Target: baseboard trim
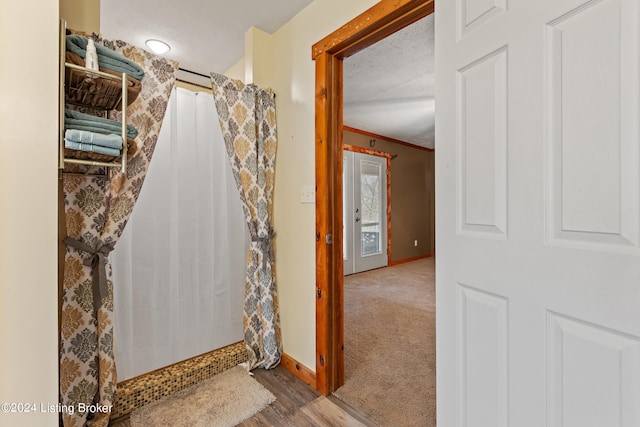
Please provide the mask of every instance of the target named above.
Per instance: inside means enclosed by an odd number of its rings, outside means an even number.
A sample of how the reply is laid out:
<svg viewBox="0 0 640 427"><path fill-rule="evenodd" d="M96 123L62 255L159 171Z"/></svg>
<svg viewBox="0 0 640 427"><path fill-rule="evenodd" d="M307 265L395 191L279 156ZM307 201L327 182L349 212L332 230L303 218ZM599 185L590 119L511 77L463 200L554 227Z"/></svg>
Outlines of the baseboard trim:
<svg viewBox="0 0 640 427"><path fill-rule="evenodd" d="M281 361L281 365L299 379L309 385L315 389L316 387L316 376L314 372L304 365L300 363L285 353L283 353Z"/></svg>
<svg viewBox="0 0 640 427"><path fill-rule="evenodd" d="M435 253L431 253L423 255L402 259L402 260L391 261L389 265L393 266L405 263L422 259L431 257L435 257Z"/></svg>

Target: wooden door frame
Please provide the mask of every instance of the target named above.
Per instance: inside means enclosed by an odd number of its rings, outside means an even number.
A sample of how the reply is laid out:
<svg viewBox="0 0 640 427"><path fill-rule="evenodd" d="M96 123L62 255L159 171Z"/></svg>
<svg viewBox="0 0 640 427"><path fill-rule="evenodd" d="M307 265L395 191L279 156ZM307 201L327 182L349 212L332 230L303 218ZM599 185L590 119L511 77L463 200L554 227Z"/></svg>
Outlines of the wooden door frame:
<svg viewBox="0 0 640 427"><path fill-rule="evenodd" d="M350 56L433 12L435 0L383 0L312 46L312 55L316 69L315 92L315 148L316 180L316 389L326 396L344 384L344 322L342 212L342 115L343 59Z"/></svg>

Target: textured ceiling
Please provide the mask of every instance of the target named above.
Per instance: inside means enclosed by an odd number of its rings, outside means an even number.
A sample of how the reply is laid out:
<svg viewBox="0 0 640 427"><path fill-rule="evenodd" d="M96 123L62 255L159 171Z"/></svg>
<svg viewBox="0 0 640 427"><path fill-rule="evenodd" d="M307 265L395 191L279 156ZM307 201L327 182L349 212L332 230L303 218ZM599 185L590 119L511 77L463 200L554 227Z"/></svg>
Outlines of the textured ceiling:
<svg viewBox="0 0 640 427"><path fill-rule="evenodd" d="M181 68L207 75L211 72L223 73L244 56L244 33L253 26L271 34L313 1L311 0L271 0L267 1L245 0L221 1L215 0L101 0L101 32L105 38L124 40L134 45L147 49L143 43L149 38L159 39L169 43L172 49L165 57L179 61Z"/></svg>
<svg viewBox="0 0 640 427"><path fill-rule="evenodd" d="M435 111L434 92L434 19L432 14L344 60L344 125L430 148L434 146L434 115Z"/></svg>

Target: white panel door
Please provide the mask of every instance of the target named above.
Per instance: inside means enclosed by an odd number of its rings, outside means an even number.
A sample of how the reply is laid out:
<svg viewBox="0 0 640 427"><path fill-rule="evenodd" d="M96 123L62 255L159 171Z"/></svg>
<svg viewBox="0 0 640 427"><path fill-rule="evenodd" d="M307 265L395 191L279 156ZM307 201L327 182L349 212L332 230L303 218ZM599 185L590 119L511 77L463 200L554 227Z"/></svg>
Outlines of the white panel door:
<svg viewBox="0 0 640 427"><path fill-rule="evenodd" d="M386 158L357 152L343 151L343 203L344 227L343 231L344 251L344 275L356 273L387 266L388 262L387 249L387 191Z"/></svg>
<svg viewBox="0 0 640 427"><path fill-rule="evenodd" d="M436 228L438 425L468 427L623 427L640 426L640 15L639 0L458 0L439 2L436 13Z"/></svg>

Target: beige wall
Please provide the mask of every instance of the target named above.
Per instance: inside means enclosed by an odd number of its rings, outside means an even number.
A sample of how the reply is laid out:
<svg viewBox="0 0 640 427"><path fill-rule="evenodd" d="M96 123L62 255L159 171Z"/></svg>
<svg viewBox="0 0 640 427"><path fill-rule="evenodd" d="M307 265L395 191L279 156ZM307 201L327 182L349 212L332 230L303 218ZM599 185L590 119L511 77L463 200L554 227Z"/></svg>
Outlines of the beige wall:
<svg viewBox="0 0 640 427"><path fill-rule="evenodd" d="M3 101L0 105L0 343L0 402L30 402L49 404L57 403L57 274L57 215L51 213L57 212L57 59L59 2L50 0L36 0L29 2L0 2L0 47L5 59L0 66L0 91ZM299 204L300 185L314 185L314 64L310 57L311 45L375 3L375 0L316 0L271 37L273 56L271 87L277 92L279 145L276 186L275 226L278 233L276 244L284 345L287 353L311 369L315 370L315 286L314 205ZM57 426L57 413L38 413L27 416L1 414L0 426ZM34 79L25 69L37 70L47 78ZM37 54L23 46L38 46ZM20 68L8 66L9 62L21 64ZM94 31L95 25L90 23L89 30ZM15 43L18 33L21 43Z"/></svg>
<svg viewBox="0 0 640 427"><path fill-rule="evenodd" d="M100 33L100 0L60 0L60 18L65 19L67 23L67 27L79 31Z"/></svg>
<svg viewBox="0 0 640 427"><path fill-rule="evenodd" d="M315 204L300 204L300 186L315 184L315 162L314 153L315 65L311 58L311 46L318 41L375 4L375 0L316 0L270 37L254 38L253 55L264 49L272 52L271 61L253 61L253 75L258 85L272 87L276 93L278 137L274 217L276 258L276 271L280 303L284 352L315 372ZM271 75L272 82L264 77Z"/></svg>
<svg viewBox="0 0 640 427"><path fill-rule="evenodd" d="M32 402L38 404L35 414L0 414L0 426L57 426L57 413L40 412L40 404L54 404L58 402L57 353L57 195L58 177L57 173L58 15L58 0L36 0L28 2L0 1L0 50L4 58L0 62L0 91L2 98L0 105L0 402Z"/></svg>
<svg viewBox="0 0 640 427"><path fill-rule="evenodd" d="M434 252L434 218L434 153L348 131L343 133L343 143L398 155L391 162L391 261L399 261L414 257L430 254ZM375 147L370 147L371 139L375 139ZM414 240L418 240L418 246L414 246Z"/></svg>
<svg viewBox="0 0 640 427"><path fill-rule="evenodd" d="M255 84L261 87L269 87L273 79L273 44L271 35L257 28L253 27L245 33L245 75L244 82L248 84Z"/></svg>
<svg viewBox="0 0 640 427"><path fill-rule="evenodd" d="M242 58L233 65L226 71L223 73L228 77L236 80L245 81L245 60L246 59Z"/></svg>

